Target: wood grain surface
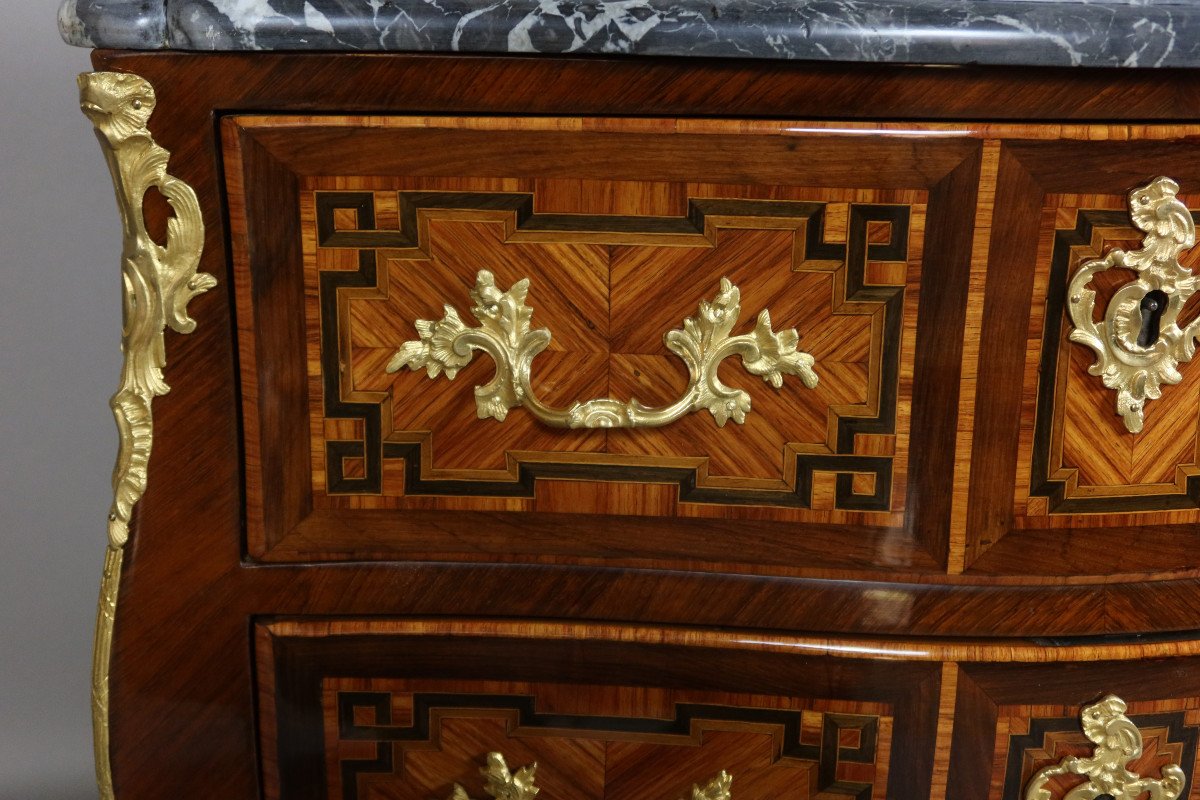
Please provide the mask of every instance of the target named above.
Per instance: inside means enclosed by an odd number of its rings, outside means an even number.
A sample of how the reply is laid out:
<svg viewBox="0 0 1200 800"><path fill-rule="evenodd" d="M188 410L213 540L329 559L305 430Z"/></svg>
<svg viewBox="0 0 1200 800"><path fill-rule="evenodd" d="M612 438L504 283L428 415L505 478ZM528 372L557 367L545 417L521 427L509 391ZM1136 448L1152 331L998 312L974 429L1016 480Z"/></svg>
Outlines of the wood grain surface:
<svg viewBox="0 0 1200 800"><path fill-rule="evenodd" d="M804 159L779 135L788 125L690 124L685 120L230 117L222 125L227 170L243 174L228 185L243 347L257 356L242 359L247 442L265 471L248 464L250 554L265 560L398 557L461 558L481 549L512 551L510 538L497 545L469 513L481 511L526 529L527 557L592 559L623 550L630 564L677 554L694 564L712 557L719 568L867 565L857 556L874 536L889 538L889 563L923 567L945 558L948 500L940 489L952 470L952 393L922 387L918 363L931 375L956 366L960 344L936 336L961 324L969 235L963 196L973 191L972 142L929 140L907 141L804 135ZM536 323L561 332L534 367L547 401L558 405L605 394L663 404L682 390L681 366L660 341L727 275L742 287L744 315L769 308L777 325L795 324L826 375L814 392L791 380L779 391L751 385L755 405L745 425L718 428L702 414L657 431L554 431L517 409L503 425L476 418L469 385L485 382L491 366L481 358L452 383L407 371L391 377L381 369L401 342L414 337L413 323L463 299L483 265L496 272L502 286L530 276ZM298 354L278 333L259 332L261 293L271 289L274 302L308 301L281 316L281 324L307 323L306 350ZM250 242L291 234L277 223L298 213L304 265L281 271L279 258L259 259ZM570 524L590 528L586 514L628 516L585 545L564 540L547 553L537 542L565 533L561 512L580 514ZM877 188L858 177L846 188L823 188L839 178L849 154L893 165L887 183L914 188ZM240 197L282 167L294 171L300 194L255 205ZM350 176L343 158L315 159L334 136L349 153L375 147L376 163ZM313 488L284 514L257 496L279 483ZM271 454L294 449L303 424L309 433L311 475ZM943 231L947 244L923 273L923 237L929 221ZM947 446L920 450L919 486L909 486L908 443L913 436ZM309 372L307 395L281 376L273 366L285 361ZM263 426L254 418L307 404L309 417ZM740 548L702 533L746 520ZM927 213L929 167L949 172L931 185L939 205ZM725 381L748 386L732 362L721 369ZM924 280L936 281L939 293L921 294ZM803 542L792 534L796 523L805 523ZM922 327L923 305L937 316Z"/></svg>
<svg viewBox="0 0 1200 800"><path fill-rule="evenodd" d="M284 617L304 624L429 618L450 628L427 632L423 649L328 635L330 680L419 679L634 686L892 704L891 798L991 797L1002 746L1025 720L1064 720L1105 691L1185 717L1199 692L1194 631L1200 630L1200 573L1190 508L1107 512L1051 525L1024 493L1031 455L1031 345L1042 340L1049 261L1063 215L1118 211L1125 191L1161 173L1200 188L1200 139L1189 121L1200 87L1191 72L907 67L622 59L97 52L96 68L136 72L155 85L159 107L149 124L176 174L197 189L207 228L203 265L222 285L193 301L196 333L167 337L169 394L158 401L149 493L137 507L116 624L111 685L114 782L122 800L261 797L276 757L258 743L278 739L259 700L293 691L261 660L264 641L299 654L324 648L284 629L254 638L255 627ZM662 482L548 489L518 507L321 508L313 491L313 437L366 437L357 427L314 430L305 295L304 196L325 178L394 196L398 178L498 185L511 178L557 183L556 202L601 216L626 207L662 209L700 187L783 187L808 202L863 194L924 209L919 295L911 332L909 403L904 496L891 498L902 519L880 524L786 519L652 516L673 502ZM1092 396L1069 349L1061 431L1075 430L1061 454L1095 486L1166 485L1190 459L1189 393L1163 400L1161 445L1103 460L1084 434ZM532 619L649 629L643 641L555 639ZM549 289L545 320L585 348L588 338ZM759 477L768 463L763 447L732 466ZM489 650L477 626L516 624ZM490 222L459 226L475 248ZM573 252L646 246L571 242ZM670 638L677 629L706 643L691 649ZM693 296L660 314L675 324ZM326 255L328 272L360 266ZM569 139L574 159L546 157ZM630 194L601 188L614 182L643 186ZM1155 751L1183 742L1167 728ZM1109 228L1099 248L1128 240ZM366 477L350 454L346 475Z"/></svg>
<svg viewBox="0 0 1200 800"><path fill-rule="evenodd" d="M1145 175L1172 174L1186 187L1200 183L1189 155L1197 152L1193 128L1172 128L1179 141L1012 142L1002 144L988 274L997 276L996 288L986 290L980 335L998 347L986 360L981 356L972 450L964 567L985 574L1010 572L1030 563L1032 571L1061 575L1127 570L1192 575L1196 513L1195 454L1198 411L1195 389L1186 377L1183 386L1167 388L1144 434L1119 436L1112 428L1111 393L1086 371L1092 360L1082 347L1066 340L1071 328L1065 314L1065 288L1075 267L1091 256L1137 240L1123 210L1126 193ZM1101 281L1097 288L1102 299L1114 287ZM997 239L998 228L1012 239ZM976 478L984 464L988 475Z"/></svg>
<svg viewBox="0 0 1200 800"><path fill-rule="evenodd" d="M571 636L542 636L538 625L458 625L454 637L437 636L438 624L345 623L333 629L280 619L256 629L258 669L273 676L262 694L264 753L269 754L267 797L439 796L455 781L471 787L481 753L503 751L512 768L537 760L551 796L676 797L725 768L753 796L776 793L815 798L827 794L859 797L922 796L929 792L939 669L933 664L883 664L766 651L728 639L685 645L663 641L650 648L636 642L637 631L571 625Z"/></svg>
<svg viewBox="0 0 1200 800"><path fill-rule="evenodd" d="M1194 779L1200 735L1200 669L1195 659L1161 659L1133 664L1105 661L1048 668L1044 666L1004 667L968 663L960 666L955 722L956 729L969 731L955 737L946 798L1021 800L1025 784L1035 771L1072 755L1089 755L1092 749L1078 726L1081 707L1108 693L1120 695L1130 705L1127 714L1143 734L1144 751L1131 767L1145 777L1157 777L1162 766L1172 763L1180 765L1188 778L1185 797L1197 797ZM1050 785L1056 798L1079 783L1078 778L1066 778Z"/></svg>
<svg viewBox="0 0 1200 800"><path fill-rule="evenodd" d="M322 725L326 744L325 791L311 794L344 800L379 795L414 798L449 797L453 783L476 787L480 752L501 751L513 769L536 762L538 787L550 797L687 797L693 784L703 784L723 769L736 777L739 793L757 796L788 794L807 800L825 793L884 795L887 785L893 721L887 704L621 686L490 681L329 678L321 682L320 714L313 721Z"/></svg>
<svg viewBox="0 0 1200 800"><path fill-rule="evenodd" d="M1039 390L1029 395L1023 408L1021 452L1016 499L1019 526L1023 517L1051 517L1051 523L1071 519L1070 510L1100 512L1091 517L1073 518L1074 524L1106 523L1104 512L1144 511L1164 513L1125 518L1134 523L1185 524L1200 520L1195 502L1188 498L1190 477L1197 474L1197 426L1200 421L1200 371L1182 369L1183 381L1147 409L1147 425L1141 434L1132 437L1111 411L1115 401L1111 392L1087 372L1093 360L1085 348L1068 343L1069 325L1058 322L1064 318L1062 278L1073 273L1079 264L1116 248L1137 249L1141 238L1128 220L1127 198L1120 196L1056 196L1047 197L1033 296L1044 300L1033 307L1030 321L1042 334L1028 343L1025 385ZM1110 270L1098 275L1094 284L1103 309L1115 290L1129 280L1129 271ZM1182 326L1196 316L1197 303L1188 302L1179 318ZM1180 263L1191 270L1200 253L1187 253ZM1196 203L1199 197L1183 195L1180 201ZM1038 371L1047 373L1044 386L1038 382ZM1032 463L1037 462L1041 472L1034 477Z"/></svg>
<svg viewBox="0 0 1200 800"><path fill-rule="evenodd" d="M314 506L318 508L489 509L820 521L898 527L903 522L910 398L897 384L911 384L924 210L899 193L692 184L674 187L674 203L638 202L640 194L672 193L671 184L512 180L508 191L496 192L493 181L411 179L386 192L373 180L369 200L380 249L370 249L373 231L356 233L367 247L353 248L318 241L315 196L330 217L334 203L366 202L357 182L341 178L312 181L300 207L306 245L306 313L308 336ZM733 359L721 366L722 379L750 391L753 405L744 425L719 426L704 412L659 429L574 431L550 429L519 409L502 423L477 419L472 385L485 384L494 368L486 357L476 358L454 381L429 379L423 371L385 374L384 367L402 342L416 338L415 320L439 316L445 304L468 309L468 293L482 267L491 270L503 288L528 277L535 325L552 331L551 348L533 363L534 385L543 401L562 408L595 397L635 398L649 405L669 405L686 390L686 367L661 341L728 277L741 290L742 330L765 308L777 327L796 326L804 350L816 357L821 382L812 390L790 377L778 391L742 371ZM380 420L382 441L364 442L368 455L349 467L329 444L363 442L367 424L357 418L331 418L331 377L343 404L387 404L391 415ZM565 215L579 230L553 230L525 244L515 211L480 211L469 207L498 198L532 202L534 216ZM428 238L411 257L381 241L399 227L397 208L430 194L442 207L420 213ZM635 215L649 224L675 219L698 228L690 246L653 233L638 245L621 245L617 226ZM376 281L370 287L328 284L364 253L370 253ZM624 197L624 203L592 214L578 197ZM669 491L666 473L648 486L643 475L673 470L687 487ZM419 462L417 474L389 454L396 450ZM838 476L868 479L841 492ZM540 462L531 492L521 475ZM892 222L869 219L894 215L903 228L893 233Z"/></svg>

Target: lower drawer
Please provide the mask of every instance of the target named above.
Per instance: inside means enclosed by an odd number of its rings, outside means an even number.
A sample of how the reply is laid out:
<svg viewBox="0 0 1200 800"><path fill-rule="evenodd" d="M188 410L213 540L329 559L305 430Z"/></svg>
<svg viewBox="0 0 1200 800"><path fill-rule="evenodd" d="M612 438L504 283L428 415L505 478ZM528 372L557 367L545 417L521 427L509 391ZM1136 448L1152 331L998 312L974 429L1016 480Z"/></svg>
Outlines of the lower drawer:
<svg viewBox="0 0 1200 800"><path fill-rule="evenodd" d="M1141 792L1119 793L1119 781L1145 779L1158 786L1156 800L1200 800L1194 777L1200 741L1200 640L1130 644L892 640L826 640L744 632L579 623L390 619L321 621L275 618L256 625L261 746L266 797L297 800L533 800L522 788L530 778L544 800L737 800L857 798L863 800L1077 800L1081 797L1141 798Z"/></svg>
<svg viewBox="0 0 1200 800"><path fill-rule="evenodd" d="M257 626L261 732L266 797L287 800L359 800L451 798L458 783L468 797L486 800L488 753L501 753L512 773L536 762L535 783L546 800L681 800L698 789L707 799L738 798L928 798L935 751L940 664L821 657L778 651L748 636L567 624L271 621ZM497 777L507 774L496 762L492 766Z"/></svg>
<svg viewBox="0 0 1200 800"><path fill-rule="evenodd" d="M1068 663L1012 664L964 663L947 672L947 679L956 685L947 798L958 800L1074 800L1081 797L1152 798L1168 800L1200 798L1200 787L1196 786L1197 745L1200 740L1200 659L1193 657L1116 660L1082 660ZM1093 659L1135 655L1154 650L1156 645L1093 647ZM1081 659L1088 656L1085 648L1065 648ZM1140 788L1152 794L1130 789L1136 779L1150 782ZM1082 785L1090 784L1101 791L1089 794ZM1162 643L1162 649L1178 648L1178 643ZM1194 641L1179 649L1195 650Z"/></svg>

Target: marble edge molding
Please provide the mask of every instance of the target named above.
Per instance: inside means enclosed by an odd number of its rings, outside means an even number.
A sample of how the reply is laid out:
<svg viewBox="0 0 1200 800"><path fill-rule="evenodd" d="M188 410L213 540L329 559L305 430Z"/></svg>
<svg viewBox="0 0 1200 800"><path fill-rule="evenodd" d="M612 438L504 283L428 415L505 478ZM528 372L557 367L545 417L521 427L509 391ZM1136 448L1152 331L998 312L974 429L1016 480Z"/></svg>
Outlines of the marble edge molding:
<svg viewBox="0 0 1200 800"><path fill-rule="evenodd" d="M945 64L998 64L1042 66L1177 67L1200 66L1200 2L1191 0L796 0L64 0L58 20L63 37L71 45L135 50L411 52L606 54Z"/></svg>
<svg viewBox="0 0 1200 800"><path fill-rule="evenodd" d="M75 46L138 50L164 49L168 47L168 36L165 0L63 0L59 8L58 25L61 36L67 43Z"/></svg>
<svg viewBox="0 0 1200 800"><path fill-rule="evenodd" d="M66 42L82 47L202 50L322 50L326 52L413 52L554 54L614 54L835 61L890 61L905 64L1020 64L1038 66L1171 67L1200 66L1200 4L1187 0L828 0L238 0L64 0L58 23Z"/></svg>

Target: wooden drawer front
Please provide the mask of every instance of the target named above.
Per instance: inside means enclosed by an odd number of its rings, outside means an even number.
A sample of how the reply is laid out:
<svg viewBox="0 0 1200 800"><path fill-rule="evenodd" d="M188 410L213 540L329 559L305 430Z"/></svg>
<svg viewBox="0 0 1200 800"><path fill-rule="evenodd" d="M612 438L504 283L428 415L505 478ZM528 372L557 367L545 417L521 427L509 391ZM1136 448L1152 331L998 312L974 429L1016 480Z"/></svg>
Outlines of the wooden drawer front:
<svg viewBox="0 0 1200 800"><path fill-rule="evenodd" d="M536 782L547 799L616 798L623 800L680 800L724 771L732 775L734 797L922 797L929 792L936 707L936 665L888 666L848 660L812 659L742 650L587 640L593 631L581 624L568 633L578 641L433 635L436 625L389 623L322 624L281 622L259 627L260 686L268 798L447 798L457 782L473 797L483 796L479 772L489 752L501 752L512 770L537 762Z"/></svg>
<svg viewBox="0 0 1200 800"><path fill-rule="evenodd" d="M1097 744L1085 733L1081 719L1083 710L1110 695L1118 695L1127 707L1123 713L1137 728L1142 738L1143 752L1125 763L1128 770L1144 778L1159 779L1168 765L1178 765L1186 781L1181 798L1200 798L1200 789L1195 783L1200 733L1200 659L1181 658L1144 661L1055 664L1029 666L964 664L959 666L949 782L959 800L1025 800L1027 788L1036 772L1058 764L1069 755L1091 760L1098 752ZM1066 774L1049 777L1046 787L1057 800L1088 779L1083 775ZM1095 711L1099 719L1112 720L1113 708ZM1114 742L1120 724L1110 723Z"/></svg>
<svg viewBox="0 0 1200 800"><path fill-rule="evenodd" d="M1194 533L1200 514L1200 369L1181 356L1180 382L1161 384L1161 397L1144 402L1144 420L1126 420L1118 412L1118 388L1091 371L1098 354L1080 340L1087 330L1072 319L1086 317L1086 292L1068 287L1085 265L1117 249L1136 254L1147 237L1131 220L1131 192L1139 186L1155 212L1200 207L1200 175L1194 165L1198 153L1194 128L1173 131L1178 141L1154 141L1168 132L1149 128L1122 142L1004 142L1000 152L994 223L979 333L981 341L970 498L966 517L967 571L995 573L1094 574L1193 572L1199 565ZM1116 292L1140 276L1136 269L1117 267L1096 272L1086 286L1096 293L1091 317L1099 327L1097 342L1112 338L1103 321ZM1172 207L1156 179L1161 174L1175 179L1183 190ZM1200 298L1185 303L1177 320L1182 328L1198 316ZM1200 260L1200 252L1181 247L1182 276ZM1125 546L1132 534L1140 539L1137 549ZM1113 370L1124 369L1116 357L1108 357ZM1179 219L1180 235L1189 224Z"/></svg>
<svg viewBox="0 0 1200 800"><path fill-rule="evenodd" d="M970 176L979 145L950 133L924 139L848 136L772 123L590 120L237 118L225 124L246 407L251 554L277 559L511 550L511 536L489 541L479 530L520 524L527 555L652 557L810 564L791 531L803 524L815 549L846 561L886 537L892 562L932 564L946 545L956 393L921 389L927 380L956 387L972 205ZM659 428L550 428L526 409L476 401L497 370L493 357L476 352L451 381L439 370L388 368L402 345L419 339L418 321L456 315L455 325L481 327L471 296L483 269L500 293L528 278L521 300L533 312L526 324L551 332L549 346L531 362L531 390L556 409L602 397L662 407L688 395L689 367L663 340L668 331L704 337L702 305L730 301L724 278L741 293L730 336L766 329L798 331L798 349L815 361L816 386L791 373L775 388L731 356L720 363L719 380L745 392L750 406L701 408ZM606 547L595 541L588 518L607 518ZM931 256L925 232L933 228L945 237ZM729 540L729 521L738 521L743 540ZM932 282L940 295L927 301L921 287Z"/></svg>

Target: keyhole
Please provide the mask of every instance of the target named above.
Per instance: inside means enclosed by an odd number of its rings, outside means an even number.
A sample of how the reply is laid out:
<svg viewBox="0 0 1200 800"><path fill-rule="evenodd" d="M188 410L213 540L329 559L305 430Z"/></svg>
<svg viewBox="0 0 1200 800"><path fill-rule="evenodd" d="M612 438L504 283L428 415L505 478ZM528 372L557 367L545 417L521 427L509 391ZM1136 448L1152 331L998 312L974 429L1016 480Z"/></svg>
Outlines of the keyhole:
<svg viewBox="0 0 1200 800"><path fill-rule="evenodd" d="M1149 292L1144 296L1140 304L1142 323L1137 340L1137 344L1142 347L1148 347L1157 342L1160 334L1160 321L1168 303L1167 295L1163 291L1155 289Z"/></svg>

